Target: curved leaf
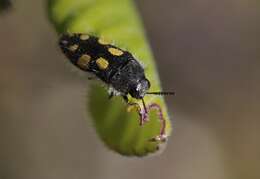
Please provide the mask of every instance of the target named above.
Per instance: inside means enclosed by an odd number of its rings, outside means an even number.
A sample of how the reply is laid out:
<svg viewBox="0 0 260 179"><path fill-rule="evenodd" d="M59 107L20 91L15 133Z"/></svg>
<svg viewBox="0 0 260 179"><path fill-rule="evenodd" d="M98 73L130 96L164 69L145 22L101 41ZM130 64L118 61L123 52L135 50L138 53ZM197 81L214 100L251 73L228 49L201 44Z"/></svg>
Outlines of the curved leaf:
<svg viewBox="0 0 260 179"><path fill-rule="evenodd" d="M147 42L140 19L134 5L131 0L49 0L48 3L49 16L56 28L58 32L77 32L94 34L104 38L109 41L114 43L121 48L126 49L139 59L141 63L145 64L145 74L151 83L151 87L150 91L161 91L160 83L151 51ZM129 156L144 156L150 153L153 153L159 150L161 145L166 141L150 140L163 134L169 137L171 130L171 125L164 100L162 96L148 95L144 97L145 102L149 109L148 118L150 120L140 127L140 120L141 116L145 117L141 101L129 97L131 103L138 103L141 108L135 107L130 107L118 96L108 101L108 95L106 89L98 84L93 84L88 94L88 107L93 119L97 132L100 137L109 148L121 154Z"/></svg>

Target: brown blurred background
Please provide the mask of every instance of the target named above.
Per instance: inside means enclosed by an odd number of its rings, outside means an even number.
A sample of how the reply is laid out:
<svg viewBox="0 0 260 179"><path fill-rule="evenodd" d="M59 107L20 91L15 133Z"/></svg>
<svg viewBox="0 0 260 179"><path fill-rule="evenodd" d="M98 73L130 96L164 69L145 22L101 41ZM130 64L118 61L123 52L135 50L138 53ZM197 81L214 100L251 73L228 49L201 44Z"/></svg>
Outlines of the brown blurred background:
<svg viewBox="0 0 260 179"><path fill-rule="evenodd" d="M256 0L166 0L162 1L154 0L139 0L137 4L142 15L156 57L161 78L164 89L176 89L177 95L166 99L172 116L173 132L166 150L162 155L140 159L123 157L106 149L96 135L90 119L85 112L85 103L87 80L73 72L64 62L64 58L60 53L56 44L57 38L53 28L48 21L46 14L44 1L25 0L27 1L15 1L14 8L0 17L0 57L1 61L0 74L0 179L70 179L91 178L100 179L143 178L156 179L160 178L169 179L260 179L260 173L260 82L260 3Z"/></svg>

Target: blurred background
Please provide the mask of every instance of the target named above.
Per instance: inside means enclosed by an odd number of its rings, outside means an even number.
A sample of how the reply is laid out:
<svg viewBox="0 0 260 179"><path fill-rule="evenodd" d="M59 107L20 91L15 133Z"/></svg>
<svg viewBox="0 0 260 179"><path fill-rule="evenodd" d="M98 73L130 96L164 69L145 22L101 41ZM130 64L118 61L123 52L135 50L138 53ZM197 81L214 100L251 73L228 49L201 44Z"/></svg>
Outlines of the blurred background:
<svg viewBox="0 0 260 179"><path fill-rule="evenodd" d="M0 179L68 179L91 178L99 179L142 178L156 179L160 178L169 179L260 179L260 69L260 3L255 0L166 0L162 1L152 0L138 0L137 4L143 19L156 58L161 79L164 89L174 89L178 95L166 98L173 124L173 132L166 149L161 155L143 158L133 158L123 157L105 148L95 133L91 120L85 112L86 92L88 83L86 79L71 71L71 66L65 64L64 58L57 46L57 36L47 17L45 9L45 1L25 0L27 1L16 1L10 12L0 15L0 57L1 61L0 72Z"/></svg>

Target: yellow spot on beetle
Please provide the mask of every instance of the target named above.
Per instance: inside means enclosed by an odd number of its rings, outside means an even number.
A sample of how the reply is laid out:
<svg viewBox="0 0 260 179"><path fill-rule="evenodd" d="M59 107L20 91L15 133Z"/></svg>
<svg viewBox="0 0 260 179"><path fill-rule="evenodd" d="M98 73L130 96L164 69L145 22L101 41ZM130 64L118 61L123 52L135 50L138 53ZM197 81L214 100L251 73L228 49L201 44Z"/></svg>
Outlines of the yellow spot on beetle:
<svg viewBox="0 0 260 179"><path fill-rule="evenodd" d="M80 37L81 40L85 40L89 39L89 35L85 34L81 34Z"/></svg>
<svg viewBox="0 0 260 179"><path fill-rule="evenodd" d="M77 50L79 46L76 44L72 45L69 47L69 50L73 52Z"/></svg>
<svg viewBox="0 0 260 179"><path fill-rule="evenodd" d="M109 43L107 40L101 37L101 38L98 39L99 44L104 45L108 45Z"/></svg>
<svg viewBox="0 0 260 179"><path fill-rule="evenodd" d="M88 68L88 65L91 60L91 57L89 55L85 54L83 55L78 59L77 63L79 66L80 67L84 69Z"/></svg>
<svg viewBox="0 0 260 179"><path fill-rule="evenodd" d="M107 60L101 57L97 59L96 62L96 63L101 70L104 70L108 67L109 63Z"/></svg>
<svg viewBox="0 0 260 179"><path fill-rule="evenodd" d="M123 51L120 50L115 48L109 48L108 50L112 55L119 56L123 55Z"/></svg>

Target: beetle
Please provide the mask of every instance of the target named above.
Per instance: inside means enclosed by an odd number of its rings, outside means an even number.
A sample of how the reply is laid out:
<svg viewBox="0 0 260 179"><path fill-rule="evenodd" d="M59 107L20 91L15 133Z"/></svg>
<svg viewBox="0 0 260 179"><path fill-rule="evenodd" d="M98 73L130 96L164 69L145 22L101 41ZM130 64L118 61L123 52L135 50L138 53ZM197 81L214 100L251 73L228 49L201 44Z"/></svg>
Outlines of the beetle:
<svg viewBox="0 0 260 179"><path fill-rule="evenodd" d="M150 82L145 76L144 69L140 63L136 60L130 52L123 50L108 43L102 39L97 37L84 34L77 33L71 34L62 34L59 41L59 44L63 52L67 57L70 61L73 64L82 70L89 72L93 74L108 85L112 89L109 94L110 98L116 95L121 95L128 103L127 95L130 94L134 98L139 99L143 99L143 98L150 87Z"/></svg>
<svg viewBox="0 0 260 179"><path fill-rule="evenodd" d="M170 92L148 92L151 86L150 81L146 78L145 74L144 69L140 62L129 52L113 45L103 39L92 35L81 33L65 33L60 35L59 41L59 45L62 51L72 64L84 71L89 72L93 74L103 82L108 85L109 89L109 99L116 95L121 95L126 102L130 105L136 105L139 110L140 120L140 126L147 120L148 110L151 108L158 108L153 104L147 108L143 99L146 94L165 95L174 93ZM144 111L145 112L141 112L140 107L137 103L129 103L127 95L130 94L133 98L137 99L142 100ZM164 126L162 130L164 132Z"/></svg>

